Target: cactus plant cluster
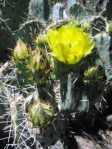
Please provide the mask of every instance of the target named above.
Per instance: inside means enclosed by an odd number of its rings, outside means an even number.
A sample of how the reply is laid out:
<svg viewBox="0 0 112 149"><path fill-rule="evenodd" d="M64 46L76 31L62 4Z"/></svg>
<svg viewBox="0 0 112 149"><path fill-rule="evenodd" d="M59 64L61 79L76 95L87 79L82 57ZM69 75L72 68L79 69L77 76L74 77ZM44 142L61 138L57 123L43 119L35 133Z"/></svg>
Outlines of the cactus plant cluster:
<svg viewBox="0 0 112 149"><path fill-rule="evenodd" d="M6 0L1 0L0 3L0 30L1 34L0 35L1 39L4 39L0 47L0 48L4 49L9 48L14 48L15 44L15 40L16 42L18 39L18 38L22 39L24 38L26 43L31 44L32 36L35 36L35 32L36 33L40 32L40 25L36 25L39 23L35 23L36 21L38 22L38 14L37 17L36 15L37 19L33 19L35 18L33 16L31 21L28 13L30 10L30 0L28 1L18 1L18 2L14 0L10 0L4 1ZM47 19L46 12L45 14L45 19ZM39 1L37 1L37 5L38 5ZM31 3L36 3L32 1ZM49 8L44 7L46 8L45 10ZM5 34L1 33L4 32ZM38 8L40 7L39 5ZM6 27L3 26L5 25ZM30 31L30 35L29 33ZM5 45L4 43L5 41ZM5 33L6 32L8 33Z"/></svg>
<svg viewBox="0 0 112 149"><path fill-rule="evenodd" d="M14 50L14 54L13 58L16 66L18 68L18 72L17 73L20 79L22 78L20 77L23 77L25 82L31 83L32 84L45 82L45 81L48 77L49 70L48 72L49 66L48 59L45 53L44 52L46 51L43 51L39 48L38 47L35 51L31 51L31 49L26 46L21 40L18 40L17 45Z"/></svg>
<svg viewBox="0 0 112 149"><path fill-rule="evenodd" d="M4 33L6 29L11 36L11 40L15 39L17 41L12 53L11 60L5 68L0 68L0 123L3 123L2 128L4 132L8 132L6 149L12 146L15 148L47 148L60 140L62 149L66 147L66 141L72 134L68 125L68 121L73 113L77 113L84 112L88 113L91 108L96 106L98 102L102 102L105 89L112 76L111 61L111 54L109 50L112 44L112 25L111 21L109 22L100 12L98 17L95 16L97 11L91 4L97 4L97 1L92 1L83 5L73 1L73 6L68 10L66 10L68 16L66 21L62 20L55 24L47 22L48 16L43 9L48 9L49 4L45 7L46 0L41 1L31 0L29 6L29 19L33 18L35 20L27 20L24 24L18 23L12 27L11 21L0 20L1 29ZM16 10L15 4L18 4L14 1L10 2L14 4L11 6ZM2 5L2 13L10 1L7 1L7 5L3 7L3 2ZM13 137L13 143L10 145L10 138ZM35 1L38 6L34 8ZM43 10L39 13L39 8ZM48 25L47 29L44 27ZM37 20L41 18L43 20Z"/></svg>

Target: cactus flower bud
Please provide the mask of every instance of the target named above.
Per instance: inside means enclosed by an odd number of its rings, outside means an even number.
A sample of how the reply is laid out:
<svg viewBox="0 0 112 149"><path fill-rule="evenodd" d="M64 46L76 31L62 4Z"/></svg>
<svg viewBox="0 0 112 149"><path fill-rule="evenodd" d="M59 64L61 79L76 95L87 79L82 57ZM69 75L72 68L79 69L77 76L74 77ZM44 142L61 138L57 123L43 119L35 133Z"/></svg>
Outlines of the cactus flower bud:
<svg viewBox="0 0 112 149"><path fill-rule="evenodd" d="M40 61L41 57L40 52L37 53L33 55L31 60L31 64L33 68L39 69L40 65Z"/></svg>
<svg viewBox="0 0 112 149"><path fill-rule="evenodd" d="M110 35L112 35L112 20L109 24L108 29Z"/></svg>
<svg viewBox="0 0 112 149"><path fill-rule="evenodd" d="M84 30L85 30L89 31L91 28L91 26L89 22L84 22L82 26Z"/></svg>
<svg viewBox="0 0 112 149"><path fill-rule="evenodd" d="M88 70L86 70L84 74L85 78L86 81L84 82L89 83L94 83L98 81L98 82L101 81L101 83L104 79L105 81L105 74L103 69L102 66L97 66L99 67L89 67Z"/></svg>
<svg viewBox="0 0 112 149"><path fill-rule="evenodd" d="M28 54L28 50L25 44L20 40L18 40L17 44L14 50L14 59L17 61L24 59Z"/></svg>
<svg viewBox="0 0 112 149"><path fill-rule="evenodd" d="M35 41L37 45L38 43L39 46L45 44L45 43L47 39L46 40L46 35L41 35L37 36L37 37Z"/></svg>
<svg viewBox="0 0 112 149"><path fill-rule="evenodd" d="M54 118L55 114L53 106L48 102L40 101L40 99L37 103L32 105L29 109L29 115L28 119L32 122L34 127L42 127L46 125Z"/></svg>

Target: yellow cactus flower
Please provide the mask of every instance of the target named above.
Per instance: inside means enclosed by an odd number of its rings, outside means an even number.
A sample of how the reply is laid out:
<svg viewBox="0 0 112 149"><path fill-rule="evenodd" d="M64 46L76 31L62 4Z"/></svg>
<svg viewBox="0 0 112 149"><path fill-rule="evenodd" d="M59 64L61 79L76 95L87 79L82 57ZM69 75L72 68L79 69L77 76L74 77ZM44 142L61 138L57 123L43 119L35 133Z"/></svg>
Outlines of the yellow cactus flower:
<svg viewBox="0 0 112 149"><path fill-rule="evenodd" d="M24 42L20 40L19 41L18 39L17 44L14 50L14 59L17 60L21 60L25 58L28 54L28 50Z"/></svg>
<svg viewBox="0 0 112 149"><path fill-rule="evenodd" d="M76 26L74 22L70 23L69 24L63 25L59 28L52 28L48 30L47 37L47 41L50 48L54 57L58 60L64 63L70 64L74 64L78 62L83 58L89 54L90 54L95 45L96 44L92 41L91 40L88 34L84 32L83 28L79 27Z"/></svg>

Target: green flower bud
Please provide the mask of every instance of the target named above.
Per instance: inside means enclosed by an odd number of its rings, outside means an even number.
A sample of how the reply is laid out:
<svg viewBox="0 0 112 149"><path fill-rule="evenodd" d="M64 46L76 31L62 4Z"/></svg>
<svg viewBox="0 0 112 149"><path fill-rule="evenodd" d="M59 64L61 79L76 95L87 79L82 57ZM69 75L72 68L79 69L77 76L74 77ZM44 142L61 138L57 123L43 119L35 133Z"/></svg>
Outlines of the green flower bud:
<svg viewBox="0 0 112 149"><path fill-rule="evenodd" d="M55 114L54 107L48 102L40 101L40 99L37 103L32 105L29 109L29 113L28 120L30 120L32 122L34 127L42 127L46 125L54 118Z"/></svg>
<svg viewBox="0 0 112 149"><path fill-rule="evenodd" d="M112 20L109 24L108 29L109 34L111 34L112 36Z"/></svg>
<svg viewBox="0 0 112 149"><path fill-rule="evenodd" d="M105 80L105 74L103 69L102 66L97 66L99 67L89 67L88 70L86 70L84 74L85 78L85 81L84 82L89 84L92 83L93 83Z"/></svg>
<svg viewBox="0 0 112 149"><path fill-rule="evenodd" d="M19 61L25 59L23 58L27 57L29 52L26 45L20 40L18 40L17 43L16 47L15 47L13 56L15 61Z"/></svg>
<svg viewBox="0 0 112 149"><path fill-rule="evenodd" d="M91 26L89 22L84 22L82 26L83 28L87 29L91 29Z"/></svg>

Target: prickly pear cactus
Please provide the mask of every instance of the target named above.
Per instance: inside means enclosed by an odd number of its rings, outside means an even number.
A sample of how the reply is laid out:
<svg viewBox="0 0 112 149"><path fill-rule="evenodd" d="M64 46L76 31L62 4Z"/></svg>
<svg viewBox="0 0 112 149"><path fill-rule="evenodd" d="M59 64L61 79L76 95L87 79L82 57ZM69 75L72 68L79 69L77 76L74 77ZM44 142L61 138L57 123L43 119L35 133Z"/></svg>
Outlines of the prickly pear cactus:
<svg viewBox="0 0 112 149"><path fill-rule="evenodd" d="M107 24L106 23L106 19L105 19L102 17L98 17L94 18L91 24L92 26L92 34L95 35L101 32L102 30L102 32L105 31L106 31Z"/></svg>
<svg viewBox="0 0 112 149"><path fill-rule="evenodd" d="M4 112L5 106L6 105L1 103L3 102L4 103L5 102L4 99L1 98L0 104L0 116L2 116L2 115L5 111ZM1 81L0 83L0 97L2 97L4 94L5 89L6 89L3 83Z"/></svg>
<svg viewBox="0 0 112 149"><path fill-rule="evenodd" d="M52 22L55 23L56 23L61 20L65 20L69 17L67 17L67 13L64 8L64 5L61 3L60 2L56 3L53 7L52 14Z"/></svg>
<svg viewBox="0 0 112 149"><path fill-rule="evenodd" d="M76 19L72 19L60 22L54 22L57 24L50 24L47 29L41 27L40 21L44 23L46 19L45 14L45 2L48 6L48 1L34 1L30 1L29 12L36 20L29 20L22 25L20 27L16 35L17 42L12 54L12 58L5 70L0 68L0 118L3 122L2 128L4 132L9 131L8 142L6 148L12 146L16 148L30 148L28 149L37 148L51 148L56 142L60 142L60 148L65 149L72 137L74 141L74 132L71 132L69 125L71 121L75 120L75 118L71 119L71 115L83 113L83 112L88 113L98 103L102 103L103 97L103 93L110 79L112 71L111 69L110 50L112 37L111 32L111 27L105 17L101 17L100 11L98 17L95 16L97 12L96 8L93 4L97 6L100 5L96 0L83 3L76 3L74 0L72 7L67 10L70 18L74 17ZM14 143L10 144L10 139L12 137ZM42 12L36 12L38 7L38 11L42 9ZM8 119L8 124L5 123ZM101 5L104 5L103 1ZM36 5L33 4L36 2ZM69 144L68 148L70 148Z"/></svg>
<svg viewBox="0 0 112 149"><path fill-rule="evenodd" d="M104 14L108 20L111 20L112 18L112 13L111 15L112 9L111 10L112 5L112 1L110 0L108 0L106 5L106 9Z"/></svg>
<svg viewBox="0 0 112 149"><path fill-rule="evenodd" d="M100 33L95 36L96 42L97 50L99 54L99 56L100 56L105 68L105 72L107 77L108 80L109 78L110 77L112 72L111 71L110 65L111 67L110 62L110 55L109 51L110 43L110 36L106 33ZM104 53L105 51L105 55Z"/></svg>
<svg viewBox="0 0 112 149"><path fill-rule="evenodd" d="M8 26L6 22L6 21L1 18L0 19L0 40L1 44L0 45L0 49L13 48L15 43L14 35Z"/></svg>
<svg viewBox="0 0 112 149"><path fill-rule="evenodd" d="M38 140L42 146L47 147L53 144L60 139L63 140L65 133L63 130L67 125L66 120L66 115L74 111L88 111L91 106L95 104L97 100L100 100L101 93L104 89L107 73L105 63L100 66L96 63L96 59L106 59L102 55L98 45L102 46L98 39L97 40L97 35L93 38L91 31L92 29L86 30L85 25L77 21L69 21L58 25L50 27L47 32L42 35L39 35L34 42L35 44L35 49L33 50L29 47L22 41L18 40L17 44L14 50L13 57L13 65L16 69L15 70L16 78L18 81L16 88L23 96L17 96L21 106L18 105L18 102L13 99L13 101L7 100L10 104L10 111L14 111L11 114L11 121L13 129L15 135L14 140L20 143L16 144L16 145L24 147L25 146L29 146L27 139L25 143L22 143L22 139L25 140L20 136L23 134L30 134L28 138L30 139L33 138L36 146L40 145L34 140ZM18 120L19 118L17 113L19 112L22 107L23 111L21 117L26 119L25 124L25 128L21 128L21 135L17 134L18 128L23 122ZM32 91L28 92L26 85L31 85L32 89L36 84L38 91L37 98ZM98 49L97 50L97 57L94 57L94 48ZM94 95L93 89L97 86L97 89ZM33 132L35 128L38 135L35 135ZM62 124L59 127L57 121ZM48 96L44 97L45 92ZM63 122L61 119L63 113ZM81 86L77 84L83 84ZM55 138L53 134L53 133L55 133ZM106 43L104 41L104 46ZM107 48L109 48L109 43ZM94 63L89 61L94 61ZM52 101L53 105L50 103ZM56 110L58 112L53 112ZM13 82L10 83L13 85ZM93 67L92 65L96 65ZM51 136L53 136L51 140ZM83 66L83 73L82 71Z"/></svg>
<svg viewBox="0 0 112 149"><path fill-rule="evenodd" d="M67 8L70 9L76 2L76 0L67 0Z"/></svg>
<svg viewBox="0 0 112 149"><path fill-rule="evenodd" d="M31 46L33 46L34 39L36 38L37 34L39 34L43 28L42 24L39 22L35 20L29 20L24 23L20 25L20 27L16 33L16 38L17 40L20 39Z"/></svg>
<svg viewBox="0 0 112 149"><path fill-rule="evenodd" d="M69 11L70 11L70 15L75 16L73 17L79 19L77 20L84 18L83 17L83 12L84 14L83 6L82 6L78 3L75 4L71 7ZM82 17L81 18L81 16L82 16ZM80 20L80 21L81 21L82 20Z"/></svg>
<svg viewBox="0 0 112 149"><path fill-rule="evenodd" d="M29 1L25 1L19 0L21 1L10 0L4 1L6 0L1 0L0 4L0 8L2 17L2 19L6 20L6 23L11 29L13 31L17 30L20 24L24 22L26 20L28 11L28 7Z"/></svg>
<svg viewBox="0 0 112 149"><path fill-rule="evenodd" d="M41 23L46 21L47 20L48 20L50 12L50 8L48 0L30 0L29 8L29 12L28 16L29 14L29 19L36 19L36 20L41 22Z"/></svg>
<svg viewBox="0 0 112 149"><path fill-rule="evenodd" d="M9 62L7 67L3 70L0 76L0 79L3 84L4 85L0 84L3 86L0 91L1 91L0 98L1 98L0 103L0 108L1 110L1 105L5 107L4 108L0 116L0 123L2 120L3 129L3 133L7 133L8 131L8 135L7 138L2 138L2 140L7 140L7 143L5 147L9 147L13 146L14 148L17 147L21 147L23 148L27 146L27 145L28 140L31 141L31 142L28 143L30 147L32 138L30 134L28 132L26 126L26 117L27 117L23 111L23 107L22 107L24 99L24 97L22 96L17 88L18 88L15 70L14 69L14 64L13 66L11 62ZM11 146L10 142L10 138L11 139L13 140L13 144ZM8 85L9 81L11 84L11 86ZM7 77L7 70L9 74ZM16 83L17 86L13 85ZM24 140L25 142L22 141ZM27 136L27 140L26 138Z"/></svg>

